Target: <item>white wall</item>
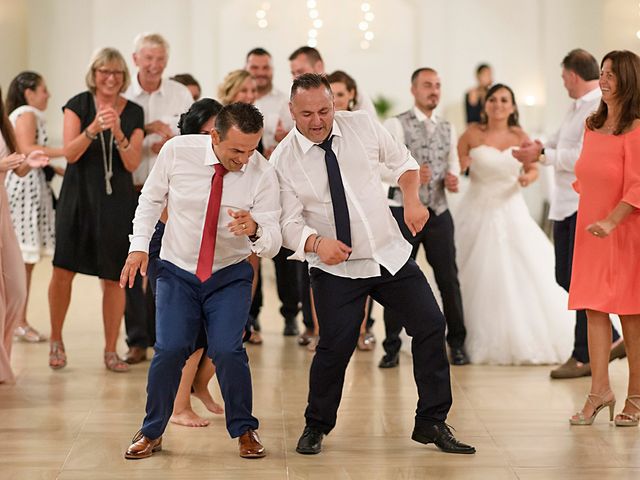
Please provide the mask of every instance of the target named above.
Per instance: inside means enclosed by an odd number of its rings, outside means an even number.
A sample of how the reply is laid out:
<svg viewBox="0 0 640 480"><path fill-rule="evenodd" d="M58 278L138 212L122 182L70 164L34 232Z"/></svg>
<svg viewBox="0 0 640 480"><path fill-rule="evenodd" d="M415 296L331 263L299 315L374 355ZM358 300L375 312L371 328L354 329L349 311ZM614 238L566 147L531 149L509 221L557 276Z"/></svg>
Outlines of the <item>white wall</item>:
<svg viewBox="0 0 640 480"><path fill-rule="evenodd" d="M374 97L382 94L394 101L396 113L410 106L409 75L418 66L432 66L440 71L443 82L442 111L462 129L462 94L474 81L474 68L481 61L494 65L495 79L512 86L521 101L525 95L535 95L540 105L532 109L522 106L524 127L549 132L556 128L568 103L560 78L560 61L570 49L582 46L599 57L612 48L638 49L640 42L634 35L640 27L637 0L368 0L376 17L371 26L376 36L369 51L360 50L357 24L362 16L359 0L316 0L324 26L320 32L318 47L324 56L327 70L344 69L354 76L362 89ZM305 43L310 25L305 0L270 0L269 29L258 29L255 13L265 0L0 0L0 56L3 65L0 81L5 90L10 79L21 69L33 69L45 75L53 95L48 112L50 137L55 141L61 138L61 106L73 95L84 89L83 78L90 55L98 47L115 46L130 60L133 37L141 31L155 31L163 34L172 45L167 74L190 72L202 82L204 95L215 96L216 86L227 71L243 67L246 51L261 45L273 53L277 87L288 90L290 77L287 58L291 51Z"/></svg>

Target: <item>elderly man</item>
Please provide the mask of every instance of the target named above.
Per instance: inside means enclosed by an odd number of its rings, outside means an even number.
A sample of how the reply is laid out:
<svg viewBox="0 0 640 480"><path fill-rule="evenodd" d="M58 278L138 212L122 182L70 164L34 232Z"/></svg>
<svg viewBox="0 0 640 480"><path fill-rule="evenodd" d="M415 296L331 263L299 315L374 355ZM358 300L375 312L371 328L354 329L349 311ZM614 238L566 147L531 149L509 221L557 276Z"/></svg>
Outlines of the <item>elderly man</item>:
<svg viewBox="0 0 640 480"><path fill-rule="evenodd" d="M281 224L284 244L293 251L292 259L308 261L320 332L320 337L310 372L310 388L306 413L306 426L295 450L303 455L320 453L322 440L335 426L347 364L356 346L367 296L398 312L409 335L413 337L414 374L419 396L412 439L422 443L434 443L446 453L474 453L475 449L456 440L445 421L452 402L449 368L444 343L445 322L425 277L410 256L411 247L403 237L386 203L386 197L380 187L380 163L384 163L394 174L404 197L404 220L413 235L422 230L429 215L418 196L418 165L403 146L397 143L379 123L363 112L334 112L333 97L326 77L316 74L304 74L293 80L290 107L296 126L273 152L272 159L280 181L282 211Z"/></svg>
<svg viewBox="0 0 640 480"><path fill-rule="evenodd" d="M178 134L177 125L180 115L188 110L193 102L193 98L187 87L173 80L162 78L167 65L169 52L169 44L160 34L145 33L137 36L134 42L133 61L139 71L133 77L130 86L125 93L125 97L141 106L144 110L145 136L143 143L142 160L140 165L133 174L134 186L140 191L154 164L159 151L166 141ZM155 339L155 330L153 297L149 289L145 295L142 278L138 277L133 288L127 290L125 316L128 350L124 360L133 365L145 360L147 347L152 346Z"/></svg>

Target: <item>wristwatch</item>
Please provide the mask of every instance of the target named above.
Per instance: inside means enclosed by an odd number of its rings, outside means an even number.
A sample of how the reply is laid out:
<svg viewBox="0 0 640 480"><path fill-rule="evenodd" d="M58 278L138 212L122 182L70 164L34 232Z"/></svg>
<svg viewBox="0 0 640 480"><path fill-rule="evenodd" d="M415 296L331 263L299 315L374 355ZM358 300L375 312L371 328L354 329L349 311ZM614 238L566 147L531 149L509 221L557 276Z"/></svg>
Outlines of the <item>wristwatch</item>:
<svg viewBox="0 0 640 480"><path fill-rule="evenodd" d="M545 149L543 146L537 160L538 162L544 165L546 162Z"/></svg>
<svg viewBox="0 0 640 480"><path fill-rule="evenodd" d="M262 226L258 225L257 226L255 234L248 237L252 243L254 243L262 236L263 232Z"/></svg>

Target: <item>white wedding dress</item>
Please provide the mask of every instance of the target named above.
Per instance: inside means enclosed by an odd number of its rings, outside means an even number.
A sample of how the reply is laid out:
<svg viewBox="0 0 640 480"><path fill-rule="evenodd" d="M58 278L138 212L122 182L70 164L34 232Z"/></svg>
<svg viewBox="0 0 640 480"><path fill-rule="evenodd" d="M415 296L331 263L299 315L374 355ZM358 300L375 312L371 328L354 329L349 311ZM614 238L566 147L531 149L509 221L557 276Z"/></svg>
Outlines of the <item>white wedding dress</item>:
<svg viewBox="0 0 640 480"><path fill-rule="evenodd" d="M455 218L457 257L467 332L466 347L471 363L508 365L561 363L568 358L572 349L575 314L567 309L567 293L555 282L553 245L530 215L517 180L521 165L511 154L511 148L501 151L486 144L471 149L470 186L460 201Z"/></svg>

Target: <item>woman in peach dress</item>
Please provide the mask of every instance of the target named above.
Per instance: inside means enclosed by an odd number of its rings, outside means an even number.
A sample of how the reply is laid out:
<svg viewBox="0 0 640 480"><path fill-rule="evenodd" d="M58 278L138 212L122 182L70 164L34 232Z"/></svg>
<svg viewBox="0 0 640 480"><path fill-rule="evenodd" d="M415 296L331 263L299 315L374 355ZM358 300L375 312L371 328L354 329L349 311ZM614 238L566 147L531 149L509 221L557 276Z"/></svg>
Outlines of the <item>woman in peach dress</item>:
<svg viewBox="0 0 640 480"><path fill-rule="evenodd" d="M600 410L608 406L612 421L615 398L610 386L608 368L611 333L609 314L617 314L621 320L629 365L628 395L623 411L614 418L616 426L637 426L640 418L640 57L629 51L613 51L606 55L601 64L600 87L602 91L602 100L598 110L588 119L582 153L576 165L576 191L580 193L569 304L570 310L586 309L588 320L589 352L592 372L591 390L582 410L569 419L572 425L591 425Z"/></svg>

